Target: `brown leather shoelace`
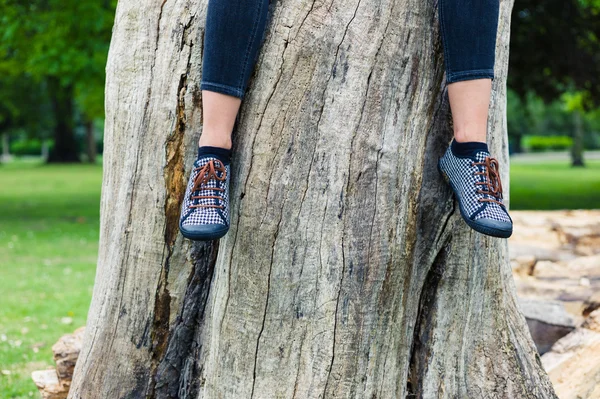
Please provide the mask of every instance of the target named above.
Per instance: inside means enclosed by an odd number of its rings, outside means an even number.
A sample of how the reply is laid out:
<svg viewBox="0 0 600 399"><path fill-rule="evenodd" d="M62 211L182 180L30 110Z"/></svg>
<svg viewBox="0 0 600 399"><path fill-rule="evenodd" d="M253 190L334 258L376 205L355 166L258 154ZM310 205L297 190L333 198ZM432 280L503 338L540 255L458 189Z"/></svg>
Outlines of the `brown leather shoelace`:
<svg viewBox="0 0 600 399"><path fill-rule="evenodd" d="M195 168L194 171L199 170L199 172L194 181L194 185L192 189L192 192L203 190L213 190L222 192L226 190L222 188L216 187L202 188L202 185L205 184L212 179L219 181L225 181L227 172L224 165L220 162L217 162L219 166L215 166L214 160L208 161L208 163L201 167ZM189 208L215 208L224 209L224 205L202 204L196 204L194 205L190 205ZM198 199L222 199L220 196L208 195L191 196L191 200ZM221 172L221 176L220 178L216 171Z"/></svg>
<svg viewBox="0 0 600 399"><path fill-rule="evenodd" d="M473 173L476 175L483 175L485 181L475 183L475 185L482 185L488 190L479 189L476 193L488 195L495 198L483 198L479 199L479 202L494 202L503 205L501 201L502 197L502 187L499 170L499 164L496 158L486 157L483 162L475 162L471 165L477 165L484 166L484 171Z"/></svg>

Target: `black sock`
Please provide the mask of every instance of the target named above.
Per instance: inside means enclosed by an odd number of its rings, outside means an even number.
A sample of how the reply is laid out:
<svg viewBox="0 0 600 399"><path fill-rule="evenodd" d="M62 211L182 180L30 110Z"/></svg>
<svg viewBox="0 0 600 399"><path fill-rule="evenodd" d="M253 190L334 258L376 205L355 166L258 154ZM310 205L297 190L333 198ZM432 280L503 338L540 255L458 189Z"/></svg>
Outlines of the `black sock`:
<svg viewBox="0 0 600 399"><path fill-rule="evenodd" d="M460 157L466 157L471 156L480 151L484 151L489 152L488 147L486 143L478 142L466 142L460 143L455 140L453 140L451 144L451 150L454 155Z"/></svg>
<svg viewBox="0 0 600 399"><path fill-rule="evenodd" d="M200 146L198 149L198 158L205 155L212 155L218 159L226 165L230 164L231 155L232 151L229 149L219 147L207 146Z"/></svg>

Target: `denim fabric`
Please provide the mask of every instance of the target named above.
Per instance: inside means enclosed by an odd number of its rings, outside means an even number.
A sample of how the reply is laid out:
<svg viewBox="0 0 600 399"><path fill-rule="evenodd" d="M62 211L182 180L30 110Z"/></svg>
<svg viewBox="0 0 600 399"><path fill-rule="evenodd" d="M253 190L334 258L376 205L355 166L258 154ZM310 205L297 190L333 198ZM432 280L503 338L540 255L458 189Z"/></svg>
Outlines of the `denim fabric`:
<svg viewBox="0 0 600 399"><path fill-rule="evenodd" d="M269 0L209 0L205 30L201 90L208 90L243 98L246 87L252 73L265 34L268 15Z"/></svg>
<svg viewBox="0 0 600 399"><path fill-rule="evenodd" d="M440 25L443 44L447 83L451 83L460 81L487 78L493 79L494 75L495 51L499 12L499 0L438 0Z"/></svg>
<svg viewBox="0 0 600 399"><path fill-rule="evenodd" d="M268 20L269 0L209 0L205 34L201 90L208 90L243 98L263 41ZM499 11L499 0L438 0L440 21L446 71L447 82L451 83L460 81L494 77L495 48Z"/></svg>

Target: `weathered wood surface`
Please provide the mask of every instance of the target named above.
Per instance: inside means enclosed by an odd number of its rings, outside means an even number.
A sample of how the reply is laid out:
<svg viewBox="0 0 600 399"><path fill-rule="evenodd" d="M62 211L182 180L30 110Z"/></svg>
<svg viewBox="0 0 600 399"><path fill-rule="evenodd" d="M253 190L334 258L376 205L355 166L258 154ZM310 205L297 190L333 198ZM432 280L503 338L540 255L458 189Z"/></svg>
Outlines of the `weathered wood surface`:
<svg viewBox="0 0 600 399"><path fill-rule="evenodd" d="M199 89L205 3L198 0L165 1L119 1L107 70L105 164L101 216L101 238L96 283L83 347L69 398L439 398L555 398L517 307L505 241L476 235L461 221L450 190L439 177L435 165L450 139L436 7L433 0L278 1L271 4L270 26L234 137L231 231L217 246L184 241L177 231L179 206L201 126L201 93ZM489 122L492 150L502 159L504 186L508 188L505 94L511 0L502 0L497 69Z"/></svg>

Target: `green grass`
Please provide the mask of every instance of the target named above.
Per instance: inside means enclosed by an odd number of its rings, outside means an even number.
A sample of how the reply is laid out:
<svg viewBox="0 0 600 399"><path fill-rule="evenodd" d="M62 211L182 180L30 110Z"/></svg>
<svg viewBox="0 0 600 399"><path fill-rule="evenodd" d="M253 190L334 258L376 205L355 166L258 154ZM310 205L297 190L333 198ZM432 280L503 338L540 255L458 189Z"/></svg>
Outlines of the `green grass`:
<svg viewBox="0 0 600 399"><path fill-rule="evenodd" d="M49 166L30 161L19 161L6 165L0 165L0 322L0 369L10 373L0 375L0 399L39 397L30 377L31 371L53 365L51 347L62 335L84 325L91 296L97 252L99 207L101 176L101 166L80 165L70 166ZM588 161L586 168L570 168L567 161L527 161L512 159L511 164L511 209L553 209L600 208L600 160Z"/></svg>
<svg viewBox="0 0 600 399"><path fill-rule="evenodd" d="M600 160L587 160L585 168L574 168L570 166L569 161L548 160L540 162L524 161L512 159L510 167L511 172L510 187L510 207L514 210L545 210L568 209L600 209Z"/></svg>
<svg viewBox="0 0 600 399"><path fill-rule="evenodd" d="M30 372L53 365L51 347L61 336L85 324L94 279L99 225L99 202L101 179L101 167L89 165L67 166L48 166L32 161L19 161L0 166L0 369L0 399L40 397L30 377Z"/></svg>

